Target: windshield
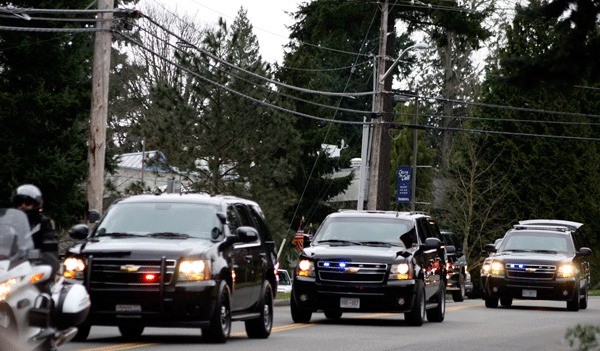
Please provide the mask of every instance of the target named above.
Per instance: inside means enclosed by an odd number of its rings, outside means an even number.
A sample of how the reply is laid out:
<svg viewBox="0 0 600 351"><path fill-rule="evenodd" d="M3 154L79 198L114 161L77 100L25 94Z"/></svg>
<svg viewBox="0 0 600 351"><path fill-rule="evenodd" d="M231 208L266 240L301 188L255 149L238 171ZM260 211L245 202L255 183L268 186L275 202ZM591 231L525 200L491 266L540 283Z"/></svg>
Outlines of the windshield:
<svg viewBox="0 0 600 351"><path fill-rule="evenodd" d="M372 217L334 218L327 219L321 226L315 236L314 243L335 243L344 244L344 242L355 244L370 244L379 243L405 247L411 247L416 241L414 227L410 221L397 219Z"/></svg>
<svg viewBox="0 0 600 351"><path fill-rule="evenodd" d="M171 238L187 237L207 239L211 239L211 234L213 230L221 232L222 226L217 216L218 208L214 205L182 203L120 203L112 206L96 230L94 236L147 236Z"/></svg>
<svg viewBox="0 0 600 351"><path fill-rule="evenodd" d="M557 253L566 253L573 254L575 250L573 243L569 235L564 234L542 233L522 231L507 234L502 240L499 249L500 252L505 251L517 251Z"/></svg>
<svg viewBox="0 0 600 351"><path fill-rule="evenodd" d="M11 251L15 236L17 239L17 246L20 251L24 251L33 248L33 241L32 239L28 219L23 211L15 209L0 209L0 259L5 259L11 256Z"/></svg>

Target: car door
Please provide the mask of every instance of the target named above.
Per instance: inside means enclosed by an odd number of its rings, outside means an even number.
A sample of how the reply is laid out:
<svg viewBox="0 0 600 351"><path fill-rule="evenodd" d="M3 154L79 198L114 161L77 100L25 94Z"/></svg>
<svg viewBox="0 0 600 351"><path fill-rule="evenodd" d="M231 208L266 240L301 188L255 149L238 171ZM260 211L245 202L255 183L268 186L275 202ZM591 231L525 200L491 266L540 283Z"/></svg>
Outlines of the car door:
<svg viewBox="0 0 600 351"><path fill-rule="evenodd" d="M232 274L233 280L230 305L233 312L238 312L248 309L251 303L252 291L252 268L248 261L248 257L252 256L246 245L241 243L236 243L226 252L228 261ZM227 220L232 233L243 224L235 206L230 205L227 209Z"/></svg>
<svg viewBox="0 0 600 351"><path fill-rule="evenodd" d="M422 252L424 263L423 267L424 269L424 274L426 297L428 299L432 296L437 293L441 281L443 268L443 264L439 254L439 249L427 249ZM429 218L423 217L421 218L417 218L416 223L419 234L419 238L423 244L428 237L435 237L432 233L428 219Z"/></svg>
<svg viewBox="0 0 600 351"><path fill-rule="evenodd" d="M249 303L248 307L252 306L260 299L263 279L263 262L266 258L264 249L262 245L260 233L256 241L248 243L240 244L237 246L242 247L246 250L246 254L245 258L247 266L248 279L247 282L249 291L248 293ZM240 216L242 226L249 226L258 229L251 216L250 211L246 204L239 203L234 206Z"/></svg>

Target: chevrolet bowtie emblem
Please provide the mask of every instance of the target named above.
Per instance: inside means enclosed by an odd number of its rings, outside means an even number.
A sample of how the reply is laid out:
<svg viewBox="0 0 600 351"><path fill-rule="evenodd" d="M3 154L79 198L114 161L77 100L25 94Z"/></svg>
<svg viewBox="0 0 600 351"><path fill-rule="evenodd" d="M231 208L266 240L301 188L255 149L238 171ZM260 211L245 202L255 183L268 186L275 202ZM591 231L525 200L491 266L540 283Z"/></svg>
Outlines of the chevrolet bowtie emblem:
<svg viewBox="0 0 600 351"><path fill-rule="evenodd" d="M536 269L534 268L528 268L527 267L526 272L536 272Z"/></svg>
<svg viewBox="0 0 600 351"><path fill-rule="evenodd" d="M122 271L131 272L137 272L139 270L140 266L132 265L124 265L120 267L121 272Z"/></svg>

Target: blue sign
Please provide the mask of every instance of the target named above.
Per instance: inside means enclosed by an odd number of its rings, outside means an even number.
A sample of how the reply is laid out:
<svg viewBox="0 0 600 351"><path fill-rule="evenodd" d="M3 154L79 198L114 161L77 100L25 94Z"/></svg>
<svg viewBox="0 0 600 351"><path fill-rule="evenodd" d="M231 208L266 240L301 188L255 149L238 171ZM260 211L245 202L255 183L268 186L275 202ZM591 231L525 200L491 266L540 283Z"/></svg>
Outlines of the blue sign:
<svg viewBox="0 0 600 351"><path fill-rule="evenodd" d="M396 203L411 203L411 186L412 168L409 166L399 166L397 173L397 188Z"/></svg>

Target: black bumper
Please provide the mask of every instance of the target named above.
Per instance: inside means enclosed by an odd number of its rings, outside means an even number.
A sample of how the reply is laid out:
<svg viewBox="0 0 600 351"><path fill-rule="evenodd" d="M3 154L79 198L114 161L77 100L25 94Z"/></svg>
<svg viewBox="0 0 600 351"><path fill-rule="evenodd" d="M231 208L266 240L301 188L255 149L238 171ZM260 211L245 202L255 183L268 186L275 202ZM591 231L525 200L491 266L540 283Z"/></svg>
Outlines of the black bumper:
<svg viewBox="0 0 600 351"><path fill-rule="evenodd" d="M135 325L173 327L207 327L213 313L218 292L218 288L214 281L179 284L175 287L166 287L162 292L156 289L140 288L135 289L130 287L125 289L111 288L89 290L91 300L91 310L85 323L91 325Z"/></svg>
<svg viewBox="0 0 600 351"><path fill-rule="evenodd" d="M484 292L486 295L494 297L504 297L520 299L541 300L551 300L564 301L572 299L575 292L578 281L574 279L540 281L521 279L509 279L502 277L488 276L481 279ZM535 296L530 295L535 291Z"/></svg>
<svg viewBox="0 0 600 351"><path fill-rule="evenodd" d="M292 297L299 308L314 311L371 312L409 312L412 306L415 293L415 280L397 281L374 285L325 284L310 280L306 280L304 279L297 279L294 284ZM359 298L359 308L341 308L341 302L342 298ZM400 299L404 300L402 304L398 303Z"/></svg>

